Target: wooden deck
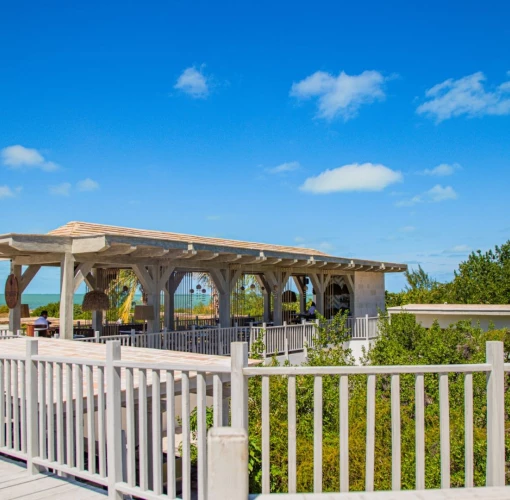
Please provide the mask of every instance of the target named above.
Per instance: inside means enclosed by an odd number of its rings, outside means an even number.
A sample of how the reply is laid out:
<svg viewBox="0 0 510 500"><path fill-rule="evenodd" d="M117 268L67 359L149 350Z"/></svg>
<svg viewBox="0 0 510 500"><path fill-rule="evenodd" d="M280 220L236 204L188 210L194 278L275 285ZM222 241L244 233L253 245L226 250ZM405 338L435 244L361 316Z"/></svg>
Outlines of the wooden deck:
<svg viewBox="0 0 510 500"><path fill-rule="evenodd" d="M51 499L71 499L75 500L96 499L104 499L108 496L105 491L71 480L60 478L52 474L47 473L43 473L36 475L29 475L26 469L24 462L19 462L8 459L4 456L0 456L0 499L5 500L24 499L28 500Z"/></svg>

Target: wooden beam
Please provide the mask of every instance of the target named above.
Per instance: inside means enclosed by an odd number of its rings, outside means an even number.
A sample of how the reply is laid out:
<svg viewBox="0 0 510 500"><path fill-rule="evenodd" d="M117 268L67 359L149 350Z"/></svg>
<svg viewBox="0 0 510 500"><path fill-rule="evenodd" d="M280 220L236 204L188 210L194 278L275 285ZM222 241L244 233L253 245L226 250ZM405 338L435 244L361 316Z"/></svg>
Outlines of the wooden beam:
<svg viewBox="0 0 510 500"><path fill-rule="evenodd" d="M106 240L106 236L96 236L94 237L86 237L73 239L72 244L72 253L75 254L85 253L100 252L110 247Z"/></svg>
<svg viewBox="0 0 510 500"><path fill-rule="evenodd" d="M280 267L292 267L296 265L299 262L298 259L285 259L284 258L283 263L280 264Z"/></svg>
<svg viewBox="0 0 510 500"><path fill-rule="evenodd" d="M101 256L116 255L127 255L132 253L136 251L137 247L138 246L126 244L116 244L108 247L101 251L100 252Z"/></svg>
<svg viewBox="0 0 510 500"><path fill-rule="evenodd" d="M133 270L141 283L145 293L149 294L153 293L154 285L154 281L145 267L145 266L135 264L132 267Z"/></svg>
<svg viewBox="0 0 510 500"><path fill-rule="evenodd" d="M81 284L85 279L85 278L90 272L92 270L93 264L92 262L86 262L79 264L75 270L74 283L74 293L76 293L78 289Z"/></svg>
<svg viewBox="0 0 510 500"><path fill-rule="evenodd" d="M45 253L40 254L24 255L13 257L13 262L20 265L43 265L56 264L60 265L63 254Z"/></svg>
<svg viewBox="0 0 510 500"><path fill-rule="evenodd" d="M163 248L153 247L141 246L137 246L135 250L129 254L129 258L156 258L161 257L168 254L168 250Z"/></svg>
<svg viewBox="0 0 510 500"><path fill-rule="evenodd" d="M41 267L41 265L31 265L27 267L27 268L23 273L21 277L20 290L20 294L22 294L35 276L37 274Z"/></svg>

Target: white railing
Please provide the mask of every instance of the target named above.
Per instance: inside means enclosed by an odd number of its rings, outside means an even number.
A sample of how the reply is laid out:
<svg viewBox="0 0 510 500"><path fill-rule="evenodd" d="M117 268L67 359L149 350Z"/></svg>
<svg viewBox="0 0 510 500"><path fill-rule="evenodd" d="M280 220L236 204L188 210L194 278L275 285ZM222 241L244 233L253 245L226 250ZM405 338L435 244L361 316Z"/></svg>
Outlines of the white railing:
<svg viewBox="0 0 510 500"><path fill-rule="evenodd" d="M230 367L202 364L188 365L123 361L119 342L107 342L105 360L39 355L37 339L26 339L26 355L0 355L0 452L27 461L27 471L36 474L43 468L83 479L108 488L111 497L118 498L128 494L143 499L175 499L178 484L182 485L183 499L191 500L191 466L192 446L196 449L198 476L198 498L204 500L206 493L206 404L207 390L212 395L214 426L223 426L223 382L229 380ZM190 395L196 393L196 433L191 430L192 421ZM176 437L181 437L182 474L178 473L176 454ZM176 409L180 411L180 429L177 424ZM167 470L163 475L164 462Z"/></svg>
<svg viewBox="0 0 510 500"><path fill-rule="evenodd" d="M248 404L248 377L261 377L262 393L261 397L262 493L270 493L271 469L270 458L270 376L287 376L288 392L288 493L296 493L296 376L314 376L313 433L313 482L314 494L322 491L323 460L322 453L323 399L323 377L335 376L340 378L340 405L339 409L340 431L339 439L340 455L340 492L349 492L349 375L367 375L366 456L365 491L374 491L376 376L389 376L391 383L391 424L392 490L401 490L401 441L400 376L404 374L415 374L416 490L425 489L425 399L424 374L437 374L439 382L441 489L450 489L450 424L448 378L449 374L464 373L464 420L465 484L467 488L473 487L474 480L473 419L473 373L487 373L487 486L505 486L504 372L510 370L510 365L504 365L504 351L502 342L487 342L486 363L456 365L378 366L330 366L248 367L246 362L248 355L246 344L234 344L233 358L245 360L240 368L232 362L232 406L239 414L231 426L247 428Z"/></svg>
<svg viewBox="0 0 510 500"><path fill-rule="evenodd" d="M464 374L464 429L465 487L472 488L474 483L473 396L473 373L487 373L487 455L486 478L487 486L498 487L505 485L505 442L504 377L510 366L504 364L504 351L502 342L488 342L486 346L486 362L481 364L397 366L248 367L248 343L233 343L230 366L200 364L186 365L122 360L120 342L107 342L105 360L39 355L37 339L26 339L26 354L0 354L0 452L27 461L28 472L36 474L42 467L108 487L112 499L130 495L144 499L172 499L176 497L178 477L175 458L175 439L180 430L182 437L182 495L185 500L191 499L191 473L192 447L196 447L199 500L246 499L248 479L247 446L249 376L262 378L262 498L269 494L270 477L270 377L281 376L287 377L288 395L288 486L289 500L296 491L297 480L296 453L296 376L314 376L313 433L313 461L314 493L321 493L323 468L322 451L323 399L323 377L334 376L340 378L340 432L339 441L340 463L340 492L349 491L349 445L348 440L349 376L367 375L365 491L374 491L376 377L383 376L391 378L391 424L392 490L400 490L401 483L400 375L415 375L415 419L416 489L425 489L425 405L424 378L426 374L436 374L439 379L440 469L442 490L450 488L450 427L448 378L450 374ZM229 420L223 409L223 383L230 381L232 431L211 432L208 476L206 438L208 392L212 397L214 428L220 427ZM196 393L197 407L195 420L191 414L190 393ZM181 429L177 427L175 415L178 405L182 410ZM198 422L196 435L190 428L193 421ZM218 445L222 451L218 458Z"/></svg>
<svg viewBox="0 0 510 500"><path fill-rule="evenodd" d="M245 327L217 328L206 328L198 329L193 326L191 330L151 333L140 333L132 330L130 334L107 336L100 336L97 331L94 337L76 340L103 343L112 340L119 340L123 346L143 347L213 355L230 355L230 343L244 341L248 342L250 354L255 341L262 340L264 347L263 356L285 355L287 357L292 353L305 351L309 347L313 347L317 323L303 323L295 325L288 325L284 322L283 326L268 327L264 325L260 327L249 326ZM346 326L351 334L351 340L370 340L376 338L378 334L378 318L347 318Z"/></svg>

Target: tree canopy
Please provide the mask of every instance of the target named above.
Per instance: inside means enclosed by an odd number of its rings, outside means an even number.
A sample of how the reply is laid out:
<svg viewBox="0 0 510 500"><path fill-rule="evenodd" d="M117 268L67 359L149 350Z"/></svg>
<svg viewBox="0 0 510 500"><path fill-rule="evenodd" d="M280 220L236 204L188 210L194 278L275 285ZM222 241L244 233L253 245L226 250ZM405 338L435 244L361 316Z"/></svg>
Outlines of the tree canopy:
<svg viewBox="0 0 510 500"><path fill-rule="evenodd" d="M419 265L417 269L407 270L405 274L407 284L403 291L396 293L387 292L387 307L416 303L461 303L484 304L510 304L510 240L502 245L484 252L480 250L471 253L465 261L461 262L451 282L441 283L431 277Z"/></svg>

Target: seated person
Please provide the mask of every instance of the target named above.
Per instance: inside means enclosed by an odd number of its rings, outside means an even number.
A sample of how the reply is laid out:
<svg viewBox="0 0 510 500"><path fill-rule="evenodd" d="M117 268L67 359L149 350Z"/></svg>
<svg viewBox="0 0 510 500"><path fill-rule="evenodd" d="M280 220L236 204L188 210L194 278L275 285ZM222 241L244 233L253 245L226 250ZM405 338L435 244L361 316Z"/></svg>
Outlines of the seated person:
<svg viewBox="0 0 510 500"><path fill-rule="evenodd" d="M310 318L314 318L315 316L316 310L316 306L315 302L312 302L310 307L307 312L307 316Z"/></svg>
<svg viewBox="0 0 510 500"><path fill-rule="evenodd" d="M39 332L39 336L49 336L49 334L48 329L51 323L48 320L48 312L45 310L41 312L41 316L35 320L34 325L35 329Z"/></svg>

